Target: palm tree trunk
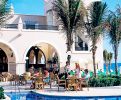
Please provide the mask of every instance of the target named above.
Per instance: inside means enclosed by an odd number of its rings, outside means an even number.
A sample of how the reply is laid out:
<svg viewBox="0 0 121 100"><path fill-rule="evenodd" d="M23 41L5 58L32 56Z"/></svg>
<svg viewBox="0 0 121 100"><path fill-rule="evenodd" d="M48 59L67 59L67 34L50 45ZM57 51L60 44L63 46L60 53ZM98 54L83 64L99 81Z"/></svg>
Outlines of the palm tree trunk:
<svg viewBox="0 0 121 100"><path fill-rule="evenodd" d="M117 76L118 74L118 66L117 62L118 50L116 46L115 47L115 72Z"/></svg>
<svg viewBox="0 0 121 100"><path fill-rule="evenodd" d="M111 62L109 62L109 72L111 75L111 68L110 70L111 66Z"/></svg>
<svg viewBox="0 0 121 100"><path fill-rule="evenodd" d="M67 36L67 52L71 51L72 43L73 43L71 39L71 34L68 33ZM69 63L70 64L71 55L68 55L67 58L67 60Z"/></svg>
<svg viewBox="0 0 121 100"><path fill-rule="evenodd" d="M67 52L71 51L71 45L69 41L68 40L67 47ZM68 54L67 59L67 60L69 63L70 65L71 55Z"/></svg>
<svg viewBox="0 0 121 100"><path fill-rule="evenodd" d="M106 73L108 76L108 63L106 63Z"/></svg>
<svg viewBox="0 0 121 100"><path fill-rule="evenodd" d="M96 70L95 57L95 51L92 51L93 55L93 61L94 73L94 77L96 77Z"/></svg>

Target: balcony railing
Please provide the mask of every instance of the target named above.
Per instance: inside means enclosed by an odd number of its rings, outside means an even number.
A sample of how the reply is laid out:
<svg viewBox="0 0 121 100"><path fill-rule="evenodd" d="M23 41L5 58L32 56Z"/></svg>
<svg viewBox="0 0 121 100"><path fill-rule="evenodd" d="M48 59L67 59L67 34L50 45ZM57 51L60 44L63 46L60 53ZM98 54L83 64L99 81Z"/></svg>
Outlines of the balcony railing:
<svg viewBox="0 0 121 100"><path fill-rule="evenodd" d="M36 25L26 24L22 24L18 25L20 24L7 24L3 26L2 27L2 28L13 29L19 29L19 28L33 30L58 30L58 26L46 25L40 25L36 24L38 25L34 24ZM22 25L23 26L19 26L21 25Z"/></svg>
<svg viewBox="0 0 121 100"><path fill-rule="evenodd" d="M42 30L58 30L58 27L57 26L47 25L36 25L24 24L23 27L23 29L30 29L35 30L33 29Z"/></svg>
<svg viewBox="0 0 121 100"><path fill-rule="evenodd" d="M18 24L6 24L0 27L3 27L1 28L13 29L18 29Z"/></svg>

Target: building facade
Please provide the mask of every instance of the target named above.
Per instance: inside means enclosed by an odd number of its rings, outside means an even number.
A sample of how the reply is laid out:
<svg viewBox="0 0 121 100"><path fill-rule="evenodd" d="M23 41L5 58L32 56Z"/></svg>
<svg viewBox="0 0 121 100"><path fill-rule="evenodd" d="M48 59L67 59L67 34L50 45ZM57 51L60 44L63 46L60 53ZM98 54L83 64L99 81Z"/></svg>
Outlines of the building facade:
<svg viewBox="0 0 121 100"><path fill-rule="evenodd" d="M26 71L32 66L36 69L41 68L47 68L51 67L53 62L58 64L61 72L63 71L65 64L67 60L66 45L66 41L64 33L61 31L59 26L57 26L56 17L54 16L54 12L51 10L52 4L51 5L52 0L48 0L48 2L45 2L45 16L31 15L14 14L14 10L12 6L11 9L12 9L11 14L9 20L7 20L6 24L1 28L0 33L0 55L1 53L0 60L0 71L3 72L8 72L18 74L22 74ZM74 63L76 62L80 64L80 67L87 68L91 70L93 70L92 61L92 54L90 50L91 41L87 38L86 33L83 35L74 36L74 42L72 47L71 58L71 66L73 70L75 67ZM97 45L98 46L96 54L96 61L97 69L102 69L103 67L103 39L101 38Z"/></svg>

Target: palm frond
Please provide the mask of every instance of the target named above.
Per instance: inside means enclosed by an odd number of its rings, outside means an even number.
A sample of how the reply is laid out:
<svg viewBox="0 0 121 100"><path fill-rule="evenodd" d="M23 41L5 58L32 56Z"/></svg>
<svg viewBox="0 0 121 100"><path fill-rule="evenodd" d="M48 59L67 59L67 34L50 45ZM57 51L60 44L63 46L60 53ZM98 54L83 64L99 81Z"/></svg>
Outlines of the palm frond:
<svg viewBox="0 0 121 100"><path fill-rule="evenodd" d="M103 31L103 27L104 17L107 7L107 4L105 3L100 2L102 1L98 1L94 2L91 4L89 16L88 14L87 18L88 16L87 20L88 18L88 23L86 23L87 27L86 25L87 32L91 40L93 45L97 45L96 44L100 38L101 35Z"/></svg>
<svg viewBox="0 0 121 100"><path fill-rule="evenodd" d="M108 56L107 58L110 63L113 57L113 53L111 51L110 53L109 51Z"/></svg>
<svg viewBox="0 0 121 100"><path fill-rule="evenodd" d="M109 25L108 33L110 33L108 35L110 39L110 43L112 44L116 44L119 45L119 44L121 41L121 29L120 31L121 23L121 12L120 14L117 12L112 12L111 10L109 16L108 14L107 22Z"/></svg>
<svg viewBox="0 0 121 100"><path fill-rule="evenodd" d="M57 0L53 3L54 7L53 5L54 10L56 13L58 19L61 25L64 26L61 28L65 31L67 40L67 45L70 45L71 46L73 42L73 32L76 31L77 28L82 26L84 22L84 13L80 13L80 10L81 12L83 5L82 7L83 3L82 4L81 0Z"/></svg>
<svg viewBox="0 0 121 100"><path fill-rule="evenodd" d="M0 6L0 25L4 24L3 23L3 21L4 23L7 17L8 11L9 13L8 0L1 0L0 3L1 1Z"/></svg>
<svg viewBox="0 0 121 100"><path fill-rule="evenodd" d="M107 63L108 59L108 54L107 50L104 50L103 53L103 58L105 63Z"/></svg>

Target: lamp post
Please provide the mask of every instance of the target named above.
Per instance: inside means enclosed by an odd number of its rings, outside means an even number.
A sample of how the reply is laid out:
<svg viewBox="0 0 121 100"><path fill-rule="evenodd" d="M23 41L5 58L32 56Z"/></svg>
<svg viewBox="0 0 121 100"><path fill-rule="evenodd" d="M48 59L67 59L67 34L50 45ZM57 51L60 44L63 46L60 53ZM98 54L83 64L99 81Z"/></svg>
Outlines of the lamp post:
<svg viewBox="0 0 121 100"><path fill-rule="evenodd" d="M68 51L67 53L68 57L67 55L67 60L69 63L70 65L71 55L71 51Z"/></svg>

